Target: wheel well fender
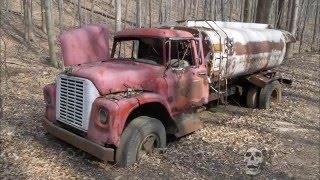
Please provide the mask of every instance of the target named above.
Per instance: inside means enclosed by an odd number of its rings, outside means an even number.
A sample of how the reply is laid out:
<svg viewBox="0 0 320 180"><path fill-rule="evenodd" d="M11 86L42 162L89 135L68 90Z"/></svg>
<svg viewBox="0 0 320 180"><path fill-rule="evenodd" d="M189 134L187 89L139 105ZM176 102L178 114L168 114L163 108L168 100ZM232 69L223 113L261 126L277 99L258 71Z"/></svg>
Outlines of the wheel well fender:
<svg viewBox="0 0 320 180"><path fill-rule="evenodd" d="M150 117L155 118L162 122L166 129L166 132L170 134L174 134L177 130L177 128L176 124L172 118L166 107L166 106L159 102L146 102L148 103L141 104L132 110L128 116L127 120L126 120L124 128L134 119L140 116L146 116Z"/></svg>

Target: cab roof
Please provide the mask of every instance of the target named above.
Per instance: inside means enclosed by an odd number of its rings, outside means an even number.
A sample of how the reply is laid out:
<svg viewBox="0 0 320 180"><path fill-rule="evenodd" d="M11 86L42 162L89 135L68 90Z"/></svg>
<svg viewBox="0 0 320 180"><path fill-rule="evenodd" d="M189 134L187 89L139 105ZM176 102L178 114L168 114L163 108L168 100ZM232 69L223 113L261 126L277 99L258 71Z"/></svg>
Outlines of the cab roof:
<svg viewBox="0 0 320 180"><path fill-rule="evenodd" d="M152 28L151 28L131 28L133 29L128 29L118 32L115 34L115 38L134 37L148 37L167 38L192 38L193 36L191 33L186 31L173 29Z"/></svg>

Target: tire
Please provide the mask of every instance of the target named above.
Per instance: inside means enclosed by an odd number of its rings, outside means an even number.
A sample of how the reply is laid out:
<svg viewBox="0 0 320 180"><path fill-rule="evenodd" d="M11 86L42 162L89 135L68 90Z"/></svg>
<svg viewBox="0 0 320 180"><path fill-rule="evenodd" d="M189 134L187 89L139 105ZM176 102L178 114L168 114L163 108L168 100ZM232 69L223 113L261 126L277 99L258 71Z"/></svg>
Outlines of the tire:
<svg viewBox="0 0 320 180"><path fill-rule="evenodd" d="M257 108L259 103L259 91L260 89L258 87L254 86L250 86L247 92L246 97L246 104L248 108Z"/></svg>
<svg viewBox="0 0 320 180"><path fill-rule="evenodd" d="M278 80L274 81L273 81L265 86L265 87L261 89L260 93L259 102L259 108L263 109L267 109L271 107L271 102L275 102L277 103L281 102L282 96L282 87Z"/></svg>
<svg viewBox="0 0 320 180"><path fill-rule="evenodd" d="M164 148L166 145L166 133L165 128L161 122L157 119L145 116L141 116L131 121L125 129L121 136L120 144L116 151L116 164L123 167L133 165L138 159L139 161L141 150L143 149L146 139L150 138L155 140L153 144L154 148Z"/></svg>

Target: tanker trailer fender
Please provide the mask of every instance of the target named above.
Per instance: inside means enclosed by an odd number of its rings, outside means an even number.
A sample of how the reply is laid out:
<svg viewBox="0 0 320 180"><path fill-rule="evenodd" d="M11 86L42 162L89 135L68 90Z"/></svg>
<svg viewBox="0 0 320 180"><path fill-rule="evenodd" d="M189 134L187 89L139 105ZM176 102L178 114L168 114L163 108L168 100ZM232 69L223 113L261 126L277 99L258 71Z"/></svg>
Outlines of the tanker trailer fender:
<svg viewBox="0 0 320 180"><path fill-rule="evenodd" d="M267 71L258 73L247 76L245 78L249 83L260 88L263 88L268 84L272 82L277 80L278 81L282 84L288 85L291 86L292 84L292 80L287 78L285 78L281 75L274 71L269 70Z"/></svg>

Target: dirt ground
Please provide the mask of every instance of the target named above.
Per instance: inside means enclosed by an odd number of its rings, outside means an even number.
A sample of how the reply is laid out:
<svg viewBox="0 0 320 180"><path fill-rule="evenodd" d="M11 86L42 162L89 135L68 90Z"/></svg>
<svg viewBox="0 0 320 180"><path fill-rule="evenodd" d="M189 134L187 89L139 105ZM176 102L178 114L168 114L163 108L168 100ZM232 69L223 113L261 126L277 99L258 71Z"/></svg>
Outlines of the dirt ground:
<svg viewBox="0 0 320 180"><path fill-rule="evenodd" d="M52 68L46 64L45 44L29 45L24 43L21 39L21 31L8 31L6 37L8 47L7 66L7 81L3 84L5 99L4 116L0 121L0 179L67 179L71 178L84 179L142 179L146 178L155 179L159 178L192 179L245 179L252 178L245 174L243 158L247 149L253 147L266 150L265 163L261 173L252 179L320 179L319 150L320 141L319 133L320 129L319 104L319 93L320 81L319 77L320 61L320 55L313 53L305 53L286 60L279 70L286 77L293 79L293 85L289 87L284 87L282 103L268 110L254 110L235 105L219 106L207 109L200 114L204 125L203 129L184 137L170 141L166 150L155 154L128 168L119 168L109 163L105 163L61 141L46 133L41 123L44 117L44 103L42 93L42 87L46 84L53 82L60 70ZM230 104L235 104L232 99L230 99Z"/></svg>

